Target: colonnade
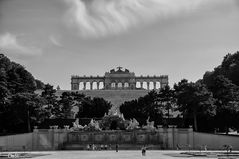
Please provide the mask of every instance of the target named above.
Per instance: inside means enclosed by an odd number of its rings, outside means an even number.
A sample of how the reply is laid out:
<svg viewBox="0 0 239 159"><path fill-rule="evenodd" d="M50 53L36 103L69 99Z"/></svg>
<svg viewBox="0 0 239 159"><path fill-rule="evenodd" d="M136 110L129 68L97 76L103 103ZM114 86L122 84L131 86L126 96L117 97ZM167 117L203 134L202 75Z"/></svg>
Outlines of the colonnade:
<svg viewBox="0 0 239 159"><path fill-rule="evenodd" d="M145 89L150 90L150 83L152 83L148 81L146 82L147 88ZM138 83L140 83L140 88L143 89L144 89L143 86L144 81L143 83L142 81ZM153 82L153 89L157 89L156 86L157 82ZM160 86L161 88L161 85Z"/></svg>
<svg viewBox="0 0 239 159"><path fill-rule="evenodd" d="M71 83L71 89L74 90L81 90L79 89L84 90L90 90L97 89L95 90L104 89L104 82L102 81L97 82L95 81L85 81L83 82Z"/></svg>
<svg viewBox="0 0 239 159"><path fill-rule="evenodd" d="M121 77L122 78L111 78L99 77L100 76L95 77L89 76L91 77L84 77L86 76L81 77L77 76L73 76L71 79L71 89L74 90L90 90L97 89L95 90L104 89L108 89L112 90L119 89L144 89L148 90L153 89L159 89L165 87L168 83L168 76L146 76L134 77L129 79ZM158 82L159 84L161 86L158 86Z"/></svg>
<svg viewBox="0 0 239 159"><path fill-rule="evenodd" d="M90 82L79 82L79 85L81 85L81 83L83 83L83 90L86 90L86 87L87 83L89 83L90 87L90 88L88 89L93 90L93 86L95 82L96 84L96 89L99 90L100 88L100 83L102 83L104 85L104 82L102 81L98 82L97 80L97 82L93 81L93 83L91 80ZM104 87L104 86L103 86L103 87Z"/></svg>

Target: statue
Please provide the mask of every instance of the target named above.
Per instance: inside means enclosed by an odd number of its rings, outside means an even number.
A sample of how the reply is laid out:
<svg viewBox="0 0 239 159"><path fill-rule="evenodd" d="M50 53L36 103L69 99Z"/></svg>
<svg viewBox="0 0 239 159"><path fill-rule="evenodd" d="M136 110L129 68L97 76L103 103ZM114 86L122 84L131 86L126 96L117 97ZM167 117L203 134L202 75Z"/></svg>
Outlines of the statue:
<svg viewBox="0 0 239 159"><path fill-rule="evenodd" d="M151 122L149 121L150 117L148 117L148 119L146 121L147 125L142 127L144 128L142 129L150 130L151 130L151 131L156 129L154 126L154 121Z"/></svg>
<svg viewBox="0 0 239 159"><path fill-rule="evenodd" d="M73 106L71 110L72 115L73 119L75 119L77 114L79 111L79 107L77 106Z"/></svg>
<svg viewBox="0 0 239 159"><path fill-rule="evenodd" d="M74 123L73 121L73 126L74 128L78 128L79 124L79 120L78 117L75 121Z"/></svg>
<svg viewBox="0 0 239 159"><path fill-rule="evenodd" d="M78 117L75 121L74 123L73 121L73 126L72 130L74 131L78 130L82 130L86 127L79 124L79 120Z"/></svg>
<svg viewBox="0 0 239 159"><path fill-rule="evenodd" d="M126 129L128 130L131 130L139 128L139 124L137 120L134 118L133 117L133 121L131 118L128 126Z"/></svg>
<svg viewBox="0 0 239 159"><path fill-rule="evenodd" d="M100 125L99 127L99 122L94 120L95 119L91 119L90 123L88 124L89 125L84 128L87 130L101 130Z"/></svg>

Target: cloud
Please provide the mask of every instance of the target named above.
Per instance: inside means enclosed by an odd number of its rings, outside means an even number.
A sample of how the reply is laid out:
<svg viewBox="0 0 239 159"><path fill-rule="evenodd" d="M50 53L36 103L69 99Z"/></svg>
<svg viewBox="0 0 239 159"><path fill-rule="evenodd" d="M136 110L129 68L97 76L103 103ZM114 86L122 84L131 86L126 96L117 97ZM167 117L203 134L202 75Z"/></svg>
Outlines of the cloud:
<svg viewBox="0 0 239 159"><path fill-rule="evenodd" d="M199 6L203 2L205 2L209 0L65 0L70 7L67 13L67 22L70 26L74 26L79 30L80 34L86 37L98 37L121 33L126 31L134 27L140 26L146 24L172 16L182 12L186 12L194 9Z"/></svg>
<svg viewBox="0 0 239 159"><path fill-rule="evenodd" d="M60 46L58 47L62 46L59 40L59 38L54 37L56 36L51 35L49 38L50 41L53 45Z"/></svg>
<svg viewBox="0 0 239 159"><path fill-rule="evenodd" d="M42 50L39 48L33 46L22 44L17 36L13 34L9 33L4 33L6 34L0 35L0 48L4 50L8 51L8 53L12 53L24 55L38 55L42 53Z"/></svg>

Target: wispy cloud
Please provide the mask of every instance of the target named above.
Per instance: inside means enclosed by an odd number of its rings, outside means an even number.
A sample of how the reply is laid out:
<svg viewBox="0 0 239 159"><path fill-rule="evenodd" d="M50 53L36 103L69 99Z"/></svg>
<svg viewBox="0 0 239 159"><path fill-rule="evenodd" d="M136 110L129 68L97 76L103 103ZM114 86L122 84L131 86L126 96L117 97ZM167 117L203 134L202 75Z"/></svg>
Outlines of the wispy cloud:
<svg viewBox="0 0 239 159"><path fill-rule="evenodd" d="M42 51L41 49L34 46L33 46L26 44L21 43L21 42L17 36L13 34L9 33L4 33L6 34L0 35L0 48L4 50L8 51L8 53L11 53L25 55L38 55L42 53Z"/></svg>
<svg viewBox="0 0 239 159"><path fill-rule="evenodd" d="M49 35L49 39L52 44L59 47L62 46L62 45L59 40L59 38L54 37L56 36L51 35L50 37Z"/></svg>
<svg viewBox="0 0 239 159"><path fill-rule="evenodd" d="M203 2L207 1L209 0L64 0L69 4L70 8L67 13L68 22L71 26L75 26L79 30L80 34L86 37L99 37L108 35L113 34L117 34L126 31L130 28L149 23L155 21L163 19L179 13L188 11L192 10L197 7Z"/></svg>

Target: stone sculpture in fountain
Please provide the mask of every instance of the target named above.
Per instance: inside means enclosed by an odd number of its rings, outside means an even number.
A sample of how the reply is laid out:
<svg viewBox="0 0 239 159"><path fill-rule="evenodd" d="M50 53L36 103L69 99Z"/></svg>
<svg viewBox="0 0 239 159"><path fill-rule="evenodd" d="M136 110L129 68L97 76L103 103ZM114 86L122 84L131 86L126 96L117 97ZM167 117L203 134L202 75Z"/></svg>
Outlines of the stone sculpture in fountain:
<svg viewBox="0 0 239 159"><path fill-rule="evenodd" d="M151 121L149 121L150 117L148 117L147 122L146 120L147 125L142 127L142 128L150 131L154 131L156 128L154 126L154 121L149 122Z"/></svg>
<svg viewBox="0 0 239 159"><path fill-rule="evenodd" d="M129 124L126 129L126 130L130 130L137 129L139 128L139 124L137 120L134 118L133 117L133 121L131 118Z"/></svg>

